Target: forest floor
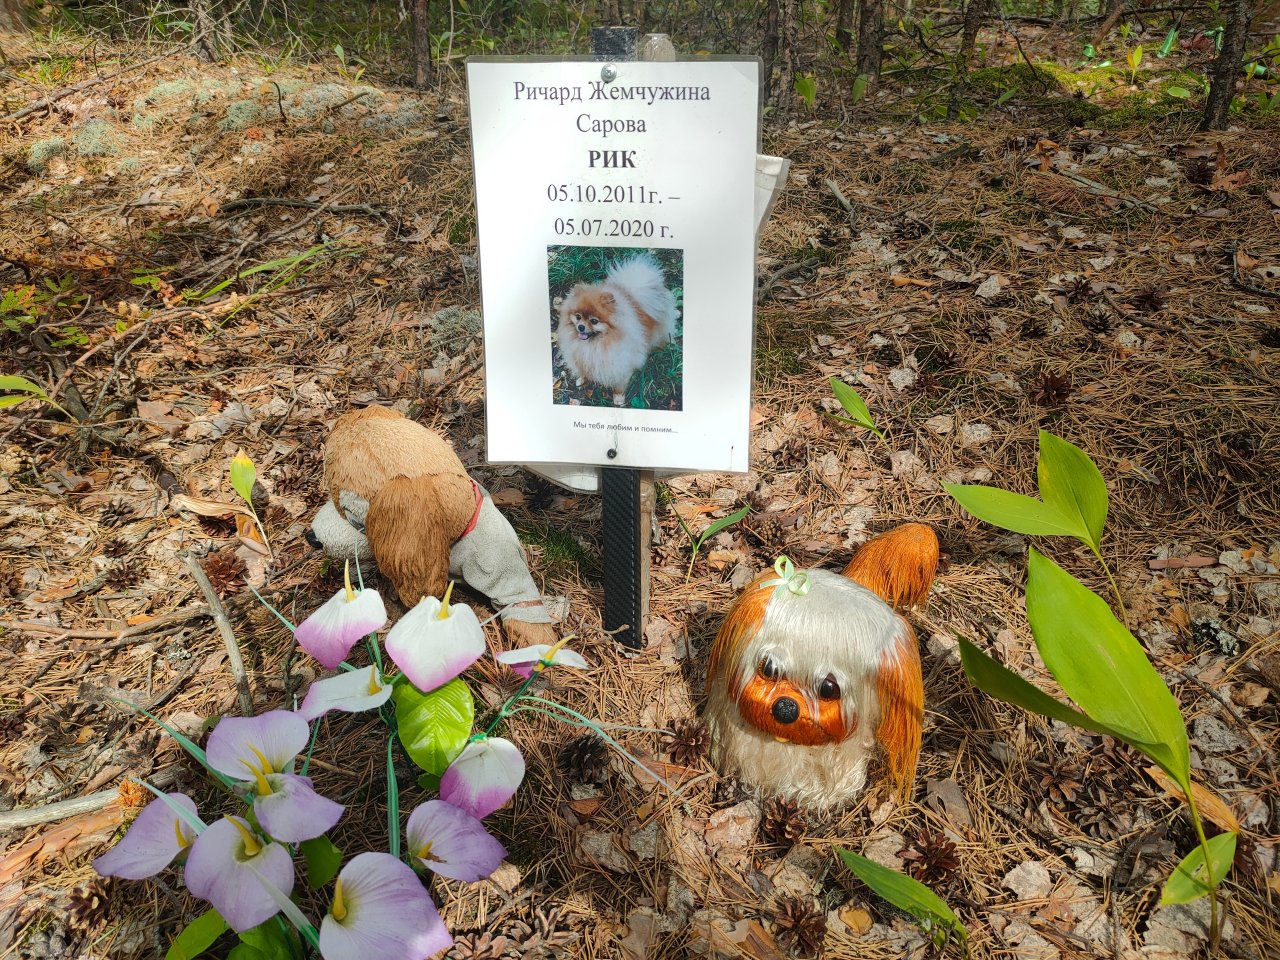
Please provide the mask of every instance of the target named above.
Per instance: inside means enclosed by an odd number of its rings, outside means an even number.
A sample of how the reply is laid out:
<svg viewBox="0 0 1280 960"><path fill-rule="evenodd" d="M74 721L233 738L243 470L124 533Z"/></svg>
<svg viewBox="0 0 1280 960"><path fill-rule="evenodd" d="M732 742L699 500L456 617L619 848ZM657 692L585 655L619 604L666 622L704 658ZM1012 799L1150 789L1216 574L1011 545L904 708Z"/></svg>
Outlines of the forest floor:
<svg viewBox="0 0 1280 960"><path fill-rule="evenodd" d="M906 805L877 785L835 819L781 811L721 781L690 743L674 763L669 738L636 731L620 738L684 784L679 801L623 760L564 757L575 730L524 714L508 725L530 764L514 803L491 818L511 860L491 881L432 885L457 941L454 957L889 957L928 955L926 936L837 865L837 845L916 872L961 915L975 956L1181 958L1203 954L1208 904L1160 906L1161 883L1194 842L1184 811L1126 747L991 701L966 682L956 648L964 636L1052 690L1027 626L1022 598L1027 541L967 517L940 487L943 481L988 483L1032 494L1040 428L1083 446L1107 478L1111 506L1105 542L1134 629L1185 711L1195 773L1239 818L1242 847L1225 889L1224 957L1280 956L1280 782L1280 138L1274 121L1203 135L1167 88L1196 50L1149 63L1132 89L1125 73L1015 68L1016 44L995 35L968 95L982 105L966 123L926 119L909 89L856 109L823 103L798 122L765 121L763 151L792 159L791 175L761 239L751 473L676 477L662 488L646 649L627 654L600 630L599 499L566 493L517 468L485 466L479 297L465 91L455 76L430 95L381 85L319 66L246 59L210 66L180 54L7 40L0 156L0 286L7 373L22 373L84 410L94 428L78 428L35 401L7 409L0 421L0 805L0 816L114 789L127 774L209 796L198 769L169 737L112 698L140 703L193 737L239 706L223 643L181 554L199 554L245 651L255 710L288 707L317 671L245 581L296 621L335 591L339 575L302 537L322 499L322 442L329 424L352 405L388 403L447 435L526 540L534 573L595 669L550 676L547 695L609 723L665 729L699 712L707 645L744 579L784 552L800 565L839 567L870 534L910 518L934 525L949 556L927 605L913 616L925 660L926 720L918 784ZM74 817L0 832L0 957L155 957L200 908L177 882L99 882L89 866L136 808L136 795ZM374 719L341 714L318 756L317 783L349 807L334 840L347 851L386 844L385 771ZM240 449L252 456L270 500L262 515L274 559L238 538L227 467ZM830 375L857 385L887 440L831 422ZM692 567L677 514L698 528L747 503L753 513L716 537ZM1067 542L1036 544L1100 593L1106 585L1090 555ZM509 678L481 663L471 674L479 700L492 707L511 692ZM1052 32L1027 27L1019 39L1047 63L1071 63ZM39 94L106 76L43 109L13 116ZM788 930L799 904L818 920ZM426 798L407 777L402 805Z"/></svg>

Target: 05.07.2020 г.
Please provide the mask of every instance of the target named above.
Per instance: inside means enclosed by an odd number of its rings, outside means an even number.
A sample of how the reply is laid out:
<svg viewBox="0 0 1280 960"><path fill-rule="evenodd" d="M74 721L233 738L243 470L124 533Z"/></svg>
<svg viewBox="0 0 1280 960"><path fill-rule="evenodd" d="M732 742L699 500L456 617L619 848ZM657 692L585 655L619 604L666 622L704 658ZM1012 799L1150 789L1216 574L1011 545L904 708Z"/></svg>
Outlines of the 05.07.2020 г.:
<svg viewBox="0 0 1280 960"><path fill-rule="evenodd" d="M653 238L670 239L674 236L668 226L655 224L652 220L642 219L633 219L571 218L557 218L554 223L555 233L560 236L602 237L609 238Z"/></svg>

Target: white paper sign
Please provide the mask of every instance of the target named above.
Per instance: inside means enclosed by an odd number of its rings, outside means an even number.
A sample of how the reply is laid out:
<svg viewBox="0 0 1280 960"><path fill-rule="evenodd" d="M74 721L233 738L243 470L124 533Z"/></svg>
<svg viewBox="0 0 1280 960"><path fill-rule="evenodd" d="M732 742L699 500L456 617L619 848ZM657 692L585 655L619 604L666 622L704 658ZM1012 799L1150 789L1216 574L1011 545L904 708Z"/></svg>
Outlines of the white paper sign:
<svg viewBox="0 0 1280 960"><path fill-rule="evenodd" d="M758 61L706 60L670 63L476 59L468 61L484 315L488 460L503 463L569 463L679 470L746 471L748 459L755 239L755 168L758 145Z"/></svg>

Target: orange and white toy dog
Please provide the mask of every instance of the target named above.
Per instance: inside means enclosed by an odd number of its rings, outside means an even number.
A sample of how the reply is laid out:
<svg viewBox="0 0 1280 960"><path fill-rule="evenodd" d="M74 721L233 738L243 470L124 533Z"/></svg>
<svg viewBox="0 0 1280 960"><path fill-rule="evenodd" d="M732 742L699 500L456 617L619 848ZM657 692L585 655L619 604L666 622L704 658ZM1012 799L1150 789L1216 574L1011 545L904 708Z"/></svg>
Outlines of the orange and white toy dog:
<svg viewBox="0 0 1280 960"><path fill-rule="evenodd" d="M832 809L848 803L862 790L877 743L885 751L890 778L903 796L910 795L920 748L924 689L917 643L912 627L896 611L924 601L937 568L937 536L923 524L907 524L876 537L859 548L843 575L820 569L795 571L786 558L748 585L727 616L712 646L708 667L706 720L711 734L712 756L722 773L734 775L772 795L790 799L812 809Z"/></svg>

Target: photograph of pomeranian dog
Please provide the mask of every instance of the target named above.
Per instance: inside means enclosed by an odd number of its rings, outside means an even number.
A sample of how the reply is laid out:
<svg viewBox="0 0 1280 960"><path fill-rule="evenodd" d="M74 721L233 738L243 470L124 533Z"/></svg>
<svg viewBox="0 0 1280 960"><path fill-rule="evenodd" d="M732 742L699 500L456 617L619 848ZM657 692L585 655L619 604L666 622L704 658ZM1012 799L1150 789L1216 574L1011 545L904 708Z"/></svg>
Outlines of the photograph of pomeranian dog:
<svg viewBox="0 0 1280 960"><path fill-rule="evenodd" d="M557 353L565 375L554 380L553 401L562 404L629 407L644 409L680 409L682 366L679 340L681 312L677 299L682 271L681 250L640 250L607 248L549 247L549 276L551 292L563 291L553 299L554 348L553 369Z"/></svg>

